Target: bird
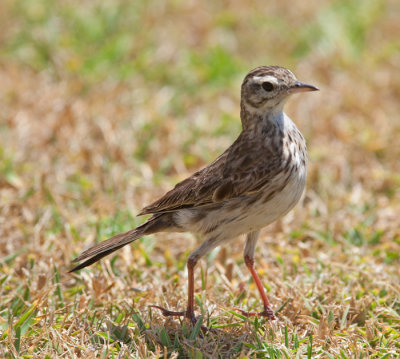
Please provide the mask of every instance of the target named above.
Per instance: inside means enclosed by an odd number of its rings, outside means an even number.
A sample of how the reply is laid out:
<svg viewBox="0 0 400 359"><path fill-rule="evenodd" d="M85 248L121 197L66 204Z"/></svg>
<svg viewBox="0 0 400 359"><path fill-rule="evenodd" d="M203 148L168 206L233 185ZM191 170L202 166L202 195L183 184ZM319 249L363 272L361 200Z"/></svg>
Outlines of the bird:
<svg viewBox="0 0 400 359"><path fill-rule="evenodd" d="M249 312L237 309L246 316L258 315L274 321L276 317L263 285L255 269L254 260L257 240L261 229L285 215L298 203L305 189L308 162L305 139L295 124L283 111L285 103L292 94L320 90L316 87L299 81L290 70L279 66L260 66L250 71L245 77L241 86L240 115L242 126L242 131L232 145L210 164L179 183L162 197L142 209L138 215L151 215L143 224L124 233L118 234L86 250L75 259L73 263L81 262L69 271L75 272L94 263L113 252L143 236L159 232L190 232L203 238L202 244L190 254L187 261L188 280L187 305L184 311L171 311L157 305L152 306L161 310L164 316L182 316L188 318L194 325L197 321L194 309L194 269L200 258L218 246L225 245L240 235L246 235L244 250L244 261L256 285L262 300L263 308L262 312Z"/></svg>

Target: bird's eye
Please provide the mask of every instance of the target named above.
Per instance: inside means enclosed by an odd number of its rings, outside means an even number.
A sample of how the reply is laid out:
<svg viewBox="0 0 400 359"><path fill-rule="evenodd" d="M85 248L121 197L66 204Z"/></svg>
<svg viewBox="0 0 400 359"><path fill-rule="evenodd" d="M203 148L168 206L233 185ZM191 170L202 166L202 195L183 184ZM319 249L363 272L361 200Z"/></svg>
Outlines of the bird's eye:
<svg viewBox="0 0 400 359"><path fill-rule="evenodd" d="M270 82L264 82L262 83L262 87L265 91L269 92L273 90L274 89L274 85Z"/></svg>

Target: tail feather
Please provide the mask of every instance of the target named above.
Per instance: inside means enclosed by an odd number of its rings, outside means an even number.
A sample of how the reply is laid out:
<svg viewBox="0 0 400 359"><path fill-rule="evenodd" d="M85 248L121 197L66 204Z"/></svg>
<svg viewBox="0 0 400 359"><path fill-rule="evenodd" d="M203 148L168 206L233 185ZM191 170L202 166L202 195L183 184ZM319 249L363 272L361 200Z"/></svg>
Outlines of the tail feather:
<svg viewBox="0 0 400 359"><path fill-rule="evenodd" d="M157 214L150 218L144 223L136 228L124 233L118 234L109 239L98 244L90 248L85 251L75 259L74 258L73 263L79 262L85 260L84 262L71 269L69 272L74 272L92 264L104 257L130 243L138 239L144 235L175 228L175 225L171 215L166 213L167 214Z"/></svg>
<svg viewBox="0 0 400 359"><path fill-rule="evenodd" d="M76 266L69 271L69 273L77 271L86 267L96 262L102 258L124 246L125 246L125 243L121 245L104 251L95 255L82 263Z"/></svg>
<svg viewBox="0 0 400 359"><path fill-rule="evenodd" d="M73 263L79 262L86 259L87 260L72 269L68 272L73 272L81 269L92 264L111 253L134 241L139 238L143 235L143 231L140 227L124 233L118 234L113 237L94 246L85 251L75 259L74 258Z"/></svg>

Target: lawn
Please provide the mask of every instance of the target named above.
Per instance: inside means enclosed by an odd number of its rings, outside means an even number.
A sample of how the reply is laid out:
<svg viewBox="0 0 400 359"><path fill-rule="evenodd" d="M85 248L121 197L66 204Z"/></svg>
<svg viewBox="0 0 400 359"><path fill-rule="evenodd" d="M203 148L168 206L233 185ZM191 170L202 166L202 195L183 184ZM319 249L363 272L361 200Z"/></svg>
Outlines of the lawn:
<svg viewBox="0 0 400 359"><path fill-rule="evenodd" d="M396 0L268 1L139 1L111 0L98 1L4 0L0 1L0 283L0 358L400 358L400 3ZM306 137L310 162L305 196L291 213L263 230L256 252L256 267L279 318L276 322L242 316L233 309L261 310L261 300L242 257L244 238L235 239L228 246L214 250L195 268L196 311L211 330L204 334L185 320L165 319L150 303L181 311L185 307L187 285L186 258L202 241L189 234L163 233L142 238L89 268L70 275L71 262L84 248L134 227L145 219L135 214L180 181L218 156L240 134L240 83L247 72L256 66L273 64L288 67L303 81L320 87L320 92L293 96L285 110Z"/></svg>

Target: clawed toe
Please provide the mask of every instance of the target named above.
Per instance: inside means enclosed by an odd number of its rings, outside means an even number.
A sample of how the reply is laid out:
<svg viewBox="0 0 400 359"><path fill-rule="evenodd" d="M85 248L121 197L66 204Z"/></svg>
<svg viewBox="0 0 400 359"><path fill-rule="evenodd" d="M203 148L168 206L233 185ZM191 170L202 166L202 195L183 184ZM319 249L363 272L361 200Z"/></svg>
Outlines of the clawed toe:
<svg viewBox="0 0 400 359"><path fill-rule="evenodd" d="M198 321L200 317L196 317L194 312L180 311L171 311L157 305L151 305L148 307L156 308L160 310L165 317L176 316L182 317L183 316L191 321L192 325L195 326ZM205 333L209 331L214 332L217 330L210 328L209 328L203 325L201 325L201 329L203 333Z"/></svg>
<svg viewBox="0 0 400 359"><path fill-rule="evenodd" d="M197 321L197 319L194 313L195 312L179 311L171 311L164 308L160 306L156 305L150 305L150 307L160 309L164 317L176 316L180 317L184 316L185 317L191 321L193 325L195 325Z"/></svg>
<svg viewBox="0 0 400 359"><path fill-rule="evenodd" d="M243 310L239 308L234 308L234 310L238 312L247 317L256 316L266 317L267 319L272 321L277 319L273 311L270 307L266 307L262 312L251 312Z"/></svg>
<svg viewBox="0 0 400 359"><path fill-rule="evenodd" d="M186 312L184 311L171 311L164 308L160 306L156 305L151 305L148 307L156 308L162 311L163 316L167 317L172 316L185 316Z"/></svg>

